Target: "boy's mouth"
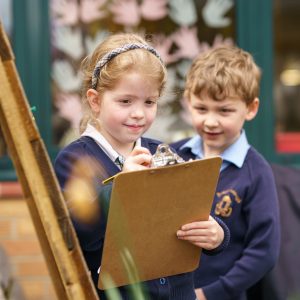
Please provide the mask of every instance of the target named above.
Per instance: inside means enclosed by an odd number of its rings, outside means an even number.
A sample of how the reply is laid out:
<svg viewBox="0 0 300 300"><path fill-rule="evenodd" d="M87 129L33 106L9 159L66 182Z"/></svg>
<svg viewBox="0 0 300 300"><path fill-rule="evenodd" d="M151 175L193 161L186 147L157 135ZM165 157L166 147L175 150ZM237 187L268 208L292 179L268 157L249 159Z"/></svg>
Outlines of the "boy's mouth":
<svg viewBox="0 0 300 300"><path fill-rule="evenodd" d="M204 134L211 136L217 136L221 134L221 132L212 132L204 131Z"/></svg>

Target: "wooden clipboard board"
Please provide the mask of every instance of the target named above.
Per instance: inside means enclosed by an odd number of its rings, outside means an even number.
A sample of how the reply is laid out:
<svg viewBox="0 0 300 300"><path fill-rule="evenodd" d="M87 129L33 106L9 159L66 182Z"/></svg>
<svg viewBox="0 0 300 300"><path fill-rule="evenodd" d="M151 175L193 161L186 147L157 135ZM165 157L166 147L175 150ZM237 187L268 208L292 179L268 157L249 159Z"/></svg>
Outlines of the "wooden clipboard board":
<svg viewBox="0 0 300 300"><path fill-rule="evenodd" d="M100 289L116 287L153 279L192 271L198 267L202 250L186 241L178 240L175 232L184 224L199 220L207 220L210 213L222 161L220 156L206 159L192 161L170 166L126 173L119 173L114 179L109 211L98 285ZM107 274L113 280L107 281Z"/></svg>

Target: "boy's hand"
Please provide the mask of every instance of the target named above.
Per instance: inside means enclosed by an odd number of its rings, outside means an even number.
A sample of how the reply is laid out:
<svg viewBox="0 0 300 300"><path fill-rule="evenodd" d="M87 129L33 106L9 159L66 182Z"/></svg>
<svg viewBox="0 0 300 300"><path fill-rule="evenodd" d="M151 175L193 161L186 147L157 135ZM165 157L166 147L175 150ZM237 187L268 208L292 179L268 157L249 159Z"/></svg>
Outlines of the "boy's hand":
<svg viewBox="0 0 300 300"><path fill-rule="evenodd" d="M222 242L224 238L224 232L221 226L217 223L215 219L210 216L208 221L203 221L195 222L183 225L180 230L177 231L177 236L179 239L186 240L195 245L199 247L203 248L207 250L211 250L217 248Z"/></svg>
<svg viewBox="0 0 300 300"><path fill-rule="evenodd" d="M150 152L147 148L141 147L135 147L128 157L126 159L123 166L122 171L126 172L131 171L141 170L149 168L151 163L152 157L151 153Z"/></svg>

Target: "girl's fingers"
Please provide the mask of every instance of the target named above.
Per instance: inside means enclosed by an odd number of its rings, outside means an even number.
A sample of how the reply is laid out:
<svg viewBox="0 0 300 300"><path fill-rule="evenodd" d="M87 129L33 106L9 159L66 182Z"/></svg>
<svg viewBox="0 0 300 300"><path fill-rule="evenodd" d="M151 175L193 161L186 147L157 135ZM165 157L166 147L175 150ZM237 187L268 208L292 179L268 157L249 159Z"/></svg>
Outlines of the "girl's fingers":
<svg viewBox="0 0 300 300"><path fill-rule="evenodd" d="M142 170L147 168L150 166L152 157L149 151L146 149L147 151L143 150L146 148L138 147L137 146L127 158L124 163L123 167L123 171L125 172L130 171Z"/></svg>
<svg viewBox="0 0 300 300"><path fill-rule="evenodd" d="M150 155L152 154L150 152L149 149L142 147L136 146L132 151L129 156L134 156L140 154L144 154L142 153Z"/></svg>
<svg viewBox="0 0 300 300"><path fill-rule="evenodd" d="M139 154L132 158L132 161L137 164L140 165L147 166L151 163L151 159L152 159L151 155L143 153L144 154Z"/></svg>

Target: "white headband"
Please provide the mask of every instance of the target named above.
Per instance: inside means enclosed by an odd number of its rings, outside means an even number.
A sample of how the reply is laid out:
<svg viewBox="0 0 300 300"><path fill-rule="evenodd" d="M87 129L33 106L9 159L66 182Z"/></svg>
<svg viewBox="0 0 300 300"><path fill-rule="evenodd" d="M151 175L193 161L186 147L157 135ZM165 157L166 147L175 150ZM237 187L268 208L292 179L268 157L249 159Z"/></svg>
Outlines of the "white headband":
<svg viewBox="0 0 300 300"><path fill-rule="evenodd" d="M151 46L139 43L133 43L131 44L126 44L109 52L102 57L96 64L95 68L93 72L92 81L92 89L96 89L98 81L99 73L100 75L101 70L105 64L118 55L122 53L130 50L139 49L144 49L152 53L153 54L162 62L162 60L160 56L156 50L152 47Z"/></svg>

